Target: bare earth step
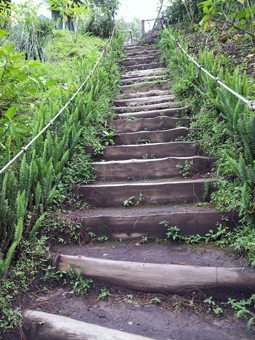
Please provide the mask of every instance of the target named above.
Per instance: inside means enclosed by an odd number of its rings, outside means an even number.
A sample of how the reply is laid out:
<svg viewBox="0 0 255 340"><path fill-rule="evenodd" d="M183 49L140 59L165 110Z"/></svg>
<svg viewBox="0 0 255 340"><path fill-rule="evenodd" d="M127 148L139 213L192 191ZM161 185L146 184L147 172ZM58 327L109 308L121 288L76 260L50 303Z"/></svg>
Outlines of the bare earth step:
<svg viewBox="0 0 255 340"><path fill-rule="evenodd" d="M100 209L90 209L70 211L68 215L71 220L74 220L82 224L81 237L91 230L97 235L105 235L111 239L141 239L142 236L165 238L166 236L167 227L160 222L167 221L169 225L178 227L184 235L198 234L202 235L206 234L209 230L215 230L218 223L223 223L222 218L227 219L226 226L233 228L237 219L233 212L220 212L211 207L199 207L194 205L182 204L183 205L158 207L122 208L118 208L112 209L108 208Z"/></svg>
<svg viewBox="0 0 255 340"><path fill-rule="evenodd" d="M186 203L204 202L206 200L208 193L206 186L215 181L213 178L207 179L185 180L169 180L157 181L157 180L133 182L96 184L86 185L81 185L74 189L74 193L82 200L82 199L94 207L119 207L124 206L126 200L127 204L160 205Z"/></svg>
<svg viewBox="0 0 255 340"><path fill-rule="evenodd" d="M154 68L161 68L165 66L166 65L162 62L155 62L151 63L148 63L138 64L126 66L125 67L126 70L144 70Z"/></svg>
<svg viewBox="0 0 255 340"><path fill-rule="evenodd" d="M144 131L143 131L131 133L125 133L117 134L115 138L115 145L122 145L139 144L158 143L169 142L179 137L185 137L189 134L189 129L184 127L183 127L172 129L166 130Z"/></svg>
<svg viewBox="0 0 255 340"><path fill-rule="evenodd" d="M168 90L150 90L152 91L139 92L127 94L122 94L117 97L121 100L128 99L134 99L146 97L161 96L170 95L168 94L174 95Z"/></svg>
<svg viewBox="0 0 255 340"><path fill-rule="evenodd" d="M197 150L193 143L189 142L171 142L167 143L152 143L148 144L132 145L110 146L105 148L104 155L104 160L114 160L137 159L141 159L172 157L184 157L193 156L197 155Z"/></svg>
<svg viewBox="0 0 255 340"><path fill-rule="evenodd" d="M99 162L90 163L94 168L97 179L104 180L121 180L144 179L155 179L175 177L181 176L181 172L178 166L189 164L190 166L190 175L200 173L205 173L210 171L215 162L216 159L207 157L196 156L194 157L171 157L155 159L132 159L119 161Z"/></svg>
<svg viewBox="0 0 255 340"><path fill-rule="evenodd" d="M66 271L72 266L83 273L88 277L104 282L131 289L149 292L175 292L187 290L212 288L221 287L238 287L255 289L255 273L252 269L238 268L210 267L151 263L141 263L125 261L120 261L108 260L82 256L59 255L57 262L57 266L59 270Z"/></svg>
<svg viewBox="0 0 255 340"><path fill-rule="evenodd" d="M135 77L124 79L121 80L121 85L132 85L135 89L139 84L140 83L156 81L154 82L160 82L166 79L166 75L162 74L158 75L153 75L147 76Z"/></svg>
<svg viewBox="0 0 255 340"><path fill-rule="evenodd" d="M41 339L68 340L103 340L147 340L151 339L146 337L130 334L116 330L82 322L77 320L62 316L33 310L27 310L23 313L24 327L26 335L26 339L31 340Z"/></svg>
<svg viewBox="0 0 255 340"><path fill-rule="evenodd" d="M146 105L128 106L114 107L114 109L117 114L144 111L158 110L163 109L161 110L168 109L176 109L181 108L187 111L188 107L185 107L185 103L183 102L176 102L164 101L166 102L155 103Z"/></svg>
<svg viewBox="0 0 255 340"><path fill-rule="evenodd" d="M124 79L136 78L141 77L149 76L154 75L164 75L167 73L167 69L165 68L158 68L156 69L141 70L131 71L127 72L122 74L121 78Z"/></svg>
<svg viewBox="0 0 255 340"><path fill-rule="evenodd" d="M124 119L119 119L110 121L109 123L115 130L117 134L126 132L130 132L147 131L145 130L151 131L155 130L172 129L178 127L178 126L183 127L189 127L192 119L186 118L176 118L165 116L157 116L153 118L140 118L132 120ZM182 156L184 155L179 155Z"/></svg>
<svg viewBox="0 0 255 340"><path fill-rule="evenodd" d="M159 90L167 90L169 89L169 85L167 81L166 80L162 80L160 81L156 80L154 81L143 81L139 83L139 82L134 85L135 84L124 85L120 86L121 93L124 94L129 94L136 93L140 91Z"/></svg>
<svg viewBox="0 0 255 340"><path fill-rule="evenodd" d="M148 104L160 103L167 102L175 100L175 95L167 93L167 95L159 96L143 97L137 98L123 99L119 99L115 101L115 106L127 106L127 105L131 106L135 106L143 104L149 105Z"/></svg>

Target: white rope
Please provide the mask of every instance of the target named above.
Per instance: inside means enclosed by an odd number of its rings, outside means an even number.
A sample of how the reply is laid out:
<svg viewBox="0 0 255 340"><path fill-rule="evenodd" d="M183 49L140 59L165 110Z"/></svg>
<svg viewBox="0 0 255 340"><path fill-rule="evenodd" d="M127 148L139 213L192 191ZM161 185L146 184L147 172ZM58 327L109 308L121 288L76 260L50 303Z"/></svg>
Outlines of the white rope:
<svg viewBox="0 0 255 340"><path fill-rule="evenodd" d="M46 125L30 142L23 147L21 149L4 167L0 169L0 175L4 173L10 166L24 154L44 132L48 130L48 129L63 112L69 105L74 99L82 89L94 73L96 69L101 61L105 53L105 49L104 48L101 54L96 63L88 75L78 89L68 101L60 110ZM115 28L114 28L109 42L106 48L108 50L112 42L113 36L114 36Z"/></svg>
<svg viewBox="0 0 255 340"><path fill-rule="evenodd" d="M244 97L235 91L224 83L217 77L216 77L213 75L201 65L191 56L188 54L180 44L178 39L175 39L169 32L169 37L170 35L171 39L175 41L177 45L188 58L190 60L202 71L206 74L212 79L219 85L221 86L231 93L236 97L247 105L249 109L255 111L255 100L249 100Z"/></svg>

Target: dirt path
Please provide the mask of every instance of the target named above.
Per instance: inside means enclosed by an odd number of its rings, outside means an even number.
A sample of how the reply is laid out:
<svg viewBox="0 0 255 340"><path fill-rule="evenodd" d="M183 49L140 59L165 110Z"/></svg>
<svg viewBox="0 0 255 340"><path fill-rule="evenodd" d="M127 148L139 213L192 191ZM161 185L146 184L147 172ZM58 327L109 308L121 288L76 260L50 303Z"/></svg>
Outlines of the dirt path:
<svg viewBox="0 0 255 340"><path fill-rule="evenodd" d="M116 118L109 123L116 132L115 145L107 147L102 161L93 163L98 181L90 185L80 185L75 191L79 198L90 205L89 209L67 211L68 218L82 223L81 235L91 232L99 238L111 240L101 245L97 244L82 246L56 246L51 250L56 256L56 264L59 270L66 270L72 266L81 271L88 277L93 279L95 286L87 295L78 296L60 284L49 288L48 292L40 292L31 295L25 303L30 312L24 312L24 328L29 339L138 339L142 336L152 339L174 339L178 340L205 339L253 339L254 335L243 322L235 319L226 304L219 317L210 311L213 307L204 301L212 296L217 307L228 297L245 296L255 284L255 275L241 259L232 254L210 247L190 247L159 242L146 244L150 238L164 239L168 227L177 226L183 234L203 234L215 229L220 222L233 227L235 218L232 212L220 213L208 204L211 183L216 180L209 173L215 162L214 158L204 157L188 138L192 112L183 102L177 102L174 95L169 89L167 70L161 61L158 51L152 47L130 46L127 50L127 57L122 63L121 95L115 101ZM54 314L71 319L55 317ZM40 315L39 311L50 313Z"/></svg>

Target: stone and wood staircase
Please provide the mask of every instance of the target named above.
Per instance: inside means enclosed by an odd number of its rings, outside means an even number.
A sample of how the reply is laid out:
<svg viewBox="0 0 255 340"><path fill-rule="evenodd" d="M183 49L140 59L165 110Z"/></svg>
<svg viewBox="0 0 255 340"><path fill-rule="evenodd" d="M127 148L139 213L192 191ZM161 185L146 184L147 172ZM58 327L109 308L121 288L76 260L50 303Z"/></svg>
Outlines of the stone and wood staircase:
<svg viewBox="0 0 255 340"><path fill-rule="evenodd" d="M82 234L91 231L98 236L103 235L110 240L134 242L143 238L165 238L166 230L166 221L168 226L177 226L184 235L193 234L203 234L216 229L217 225L224 222L230 227L234 225L235 215L231 212L221 213L208 204L211 184L215 181L210 172L215 163L215 158L203 156L198 146L189 140L190 125L192 120L192 111L182 102L177 102L175 96L169 88L167 69L160 59L160 53L153 47L135 46L126 47L127 58L122 61L123 72L120 87L121 93L115 102L116 117L108 124L116 131L115 145L106 147L102 161L92 163L98 180L92 184L78 186L74 191L79 198L89 204L90 208L68 211L68 217L82 224ZM97 282L101 282L136 291L169 293L200 289L233 287L246 288L255 287L255 274L250 269L237 266L216 266L206 265L202 258L195 263L179 261L171 257L158 260L156 253L158 248L142 261L131 260L129 255L124 256L114 255L115 248L110 243L112 257L106 259L102 252L92 255L84 248L77 250L77 246L59 248L56 264L59 270L66 270L72 266ZM130 334L43 312L27 310L24 314L25 327L31 339L147 339L138 335ZM42 325L35 328L31 324L39 321ZM108 253L106 244L103 251Z"/></svg>

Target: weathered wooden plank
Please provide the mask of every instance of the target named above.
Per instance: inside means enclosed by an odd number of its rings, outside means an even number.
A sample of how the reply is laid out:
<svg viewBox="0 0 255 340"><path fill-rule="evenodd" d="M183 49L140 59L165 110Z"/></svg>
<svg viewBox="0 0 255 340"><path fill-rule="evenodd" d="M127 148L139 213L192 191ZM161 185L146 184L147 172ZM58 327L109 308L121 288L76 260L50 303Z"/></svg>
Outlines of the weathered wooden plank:
<svg viewBox="0 0 255 340"><path fill-rule="evenodd" d="M145 337L127 333L116 330L103 327L94 324L90 324L63 316L32 310L27 310L23 312L24 327L27 337L26 339L37 340L86 340L147 340L152 339Z"/></svg>

